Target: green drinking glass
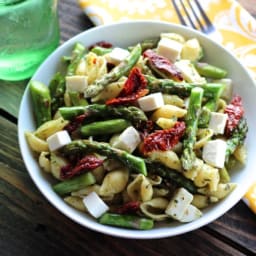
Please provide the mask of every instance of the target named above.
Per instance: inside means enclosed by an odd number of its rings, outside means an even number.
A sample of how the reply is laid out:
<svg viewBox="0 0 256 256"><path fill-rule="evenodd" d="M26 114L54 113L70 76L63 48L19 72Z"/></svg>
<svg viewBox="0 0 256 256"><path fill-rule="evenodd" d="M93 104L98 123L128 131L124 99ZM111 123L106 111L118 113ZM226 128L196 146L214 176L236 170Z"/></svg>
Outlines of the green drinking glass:
<svg viewBox="0 0 256 256"><path fill-rule="evenodd" d="M57 5L57 0L0 0L0 79L10 81L16 81L26 79L31 77L39 66L44 60L59 44L60 36Z"/></svg>

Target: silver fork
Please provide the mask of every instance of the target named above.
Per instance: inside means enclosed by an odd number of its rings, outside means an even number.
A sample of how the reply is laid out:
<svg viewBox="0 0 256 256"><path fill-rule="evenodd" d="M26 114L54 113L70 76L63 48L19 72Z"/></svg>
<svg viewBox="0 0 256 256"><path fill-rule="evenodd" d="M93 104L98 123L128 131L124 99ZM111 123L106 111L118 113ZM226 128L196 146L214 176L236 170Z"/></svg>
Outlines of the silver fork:
<svg viewBox="0 0 256 256"><path fill-rule="evenodd" d="M198 0L172 0L172 2L181 24L188 26L201 31L206 34L210 34L214 32L216 32L216 30L206 14Z"/></svg>

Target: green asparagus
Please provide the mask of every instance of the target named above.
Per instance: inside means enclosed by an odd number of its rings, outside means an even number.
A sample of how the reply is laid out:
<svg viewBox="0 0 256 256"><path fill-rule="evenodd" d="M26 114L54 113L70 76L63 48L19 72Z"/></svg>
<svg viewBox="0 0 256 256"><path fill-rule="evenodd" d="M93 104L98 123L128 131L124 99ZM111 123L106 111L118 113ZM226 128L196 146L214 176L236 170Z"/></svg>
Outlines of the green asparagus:
<svg viewBox="0 0 256 256"><path fill-rule="evenodd" d="M225 159L225 163L227 164L231 155L232 155L238 146L243 144L246 137L248 131L248 127L247 122L245 118L241 118L237 126L232 133L231 137L227 140L227 146Z"/></svg>
<svg viewBox="0 0 256 256"><path fill-rule="evenodd" d="M144 112L140 109L134 106L125 107L123 106L116 106L118 107L109 106L102 104L92 104L84 107L80 106L70 107L62 107L59 109L60 113L64 119L69 120L73 120L76 116L84 114L88 114L97 117L113 117L111 118L118 117L123 118L130 121L134 124L136 125L138 123L142 121L146 121L147 117Z"/></svg>
<svg viewBox="0 0 256 256"><path fill-rule="evenodd" d="M204 97L209 98L213 98L218 94L221 89L220 87L224 87L224 85L220 83L218 83L195 84L184 82L175 82L174 80L168 79L159 79L149 75L145 75L146 78L148 83L148 89L149 89L151 93L158 92L162 92L168 94L176 94L179 96L184 97L188 97L190 94L192 89L196 87L200 87L204 89Z"/></svg>
<svg viewBox="0 0 256 256"><path fill-rule="evenodd" d="M98 46L96 46L92 48L91 51L92 52L99 56L102 56L106 54L111 52L113 49L111 48L106 48Z"/></svg>
<svg viewBox="0 0 256 256"><path fill-rule="evenodd" d="M99 218L99 222L102 224L107 225L116 226L128 228L143 230L147 230L152 229L154 225L154 221L152 219L144 218L136 216L130 215L125 215L109 213L105 213Z"/></svg>
<svg viewBox="0 0 256 256"><path fill-rule="evenodd" d="M78 65L80 61L84 56L88 50L85 47L85 46L80 43L76 43L72 52L71 59L70 63L67 68L67 76L70 76L75 75L75 72Z"/></svg>
<svg viewBox="0 0 256 256"><path fill-rule="evenodd" d="M125 165L132 170L138 173L140 173L146 176L147 174L147 170L146 165L144 159L141 158L128 153L126 151L111 147L109 144L94 141L86 140L74 140L63 148L63 152L66 156L70 155L74 155L82 153L87 153L93 152L98 153L102 155L104 155L110 158L116 159L123 163Z"/></svg>
<svg viewBox="0 0 256 256"><path fill-rule="evenodd" d="M109 83L117 81L119 78L127 74L137 62L139 59L141 55L142 50L140 44L137 44L133 49L128 57L122 62L118 65L113 68L110 72L104 75L100 79L96 80L94 84L90 85L85 91L85 96L87 97L91 97L95 96L103 90Z"/></svg>
<svg viewBox="0 0 256 256"><path fill-rule="evenodd" d="M156 48L158 43L160 39L159 37L156 38L146 39L141 42L140 45L141 43L142 52L143 52L148 49L152 49ZM131 51L134 46L130 47L128 47L129 51L130 49Z"/></svg>
<svg viewBox="0 0 256 256"><path fill-rule="evenodd" d="M88 105L88 104L87 100L82 96L84 95L80 95L82 94L76 91L70 91L68 92L72 105L75 106L84 106Z"/></svg>
<svg viewBox="0 0 256 256"><path fill-rule="evenodd" d="M225 86L224 84L214 83L212 83L207 85L208 94L210 94L211 92L212 95L208 100L204 106L202 107L202 111L200 117L198 121L198 125L200 128L204 128L208 126L210 119L210 115L212 111L216 111L218 101L222 93Z"/></svg>
<svg viewBox="0 0 256 256"><path fill-rule="evenodd" d="M31 81L29 85L29 90L31 95L32 103L32 107L34 114L36 122L36 126L38 127L45 122L51 120L51 100L49 88L44 84L40 82L36 81Z"/></svg>
<svg viewBox="0 0 256 256"><path fill-rule="evenodd" d="M221 68L211 65L207 63L203 63L197 62L195 63L195 67L200 75L204 76L204 77L216 79L221 79L227 76L227 71Z"/></svg>
<svg viewBox="0 0 256 256"><path fill-rule="evenodd" d="M148 171L149 174L158 175L165 179L169 180L175 184L179 187L183 187L193 194L197 193L197 189L193 182L192 181L188 179L180 173L165 166L159 163L155 163L150 161L147 159L146 160L146 164Z"/></svg>
<svg viewBox="0 0 256 256"><path fill-rule="evenodd" d="M193 148L196 141L196 135L198 127L198 121L201 111L201 107L203 95L203 89L198 87L196 87L191 90L191 92L188 109L185 119L186 126L185 137L183 141L183 150L181 158L181 162L184 169L188 170L192 168L194 164L196 156L194 151Z"/></svg>
<svg viewBox="0 0 256 256"><path fill-rule="evenodd" d="M66 88L65 81L65 79L58 71L51 80L49 86L50 93L51 97L51 109L52 115L54 115L58 109L60 107L64 105L64 96Z"/></svg>
<svg viewBox="0 0 256 256"><path fill-rule="evenodd" d="M130 122L124 119L114 119L110 120L100 121L95 122L82 126L80 131L82 136L85 137L96 135L112 134L121 132L129 126L130 126Z"/></svg>
<svg viewBox="0 0 256 256"><path fill-rule="evenodd" d="M54 185L53 186L53 190L60 195L64 195L70 193L74 191L77 191L86 187L90 185L92 185L96 183L96 179L95 178L91 172L86 172L88 173L85 173L75 177L68 180L63 181Z"/></svg>

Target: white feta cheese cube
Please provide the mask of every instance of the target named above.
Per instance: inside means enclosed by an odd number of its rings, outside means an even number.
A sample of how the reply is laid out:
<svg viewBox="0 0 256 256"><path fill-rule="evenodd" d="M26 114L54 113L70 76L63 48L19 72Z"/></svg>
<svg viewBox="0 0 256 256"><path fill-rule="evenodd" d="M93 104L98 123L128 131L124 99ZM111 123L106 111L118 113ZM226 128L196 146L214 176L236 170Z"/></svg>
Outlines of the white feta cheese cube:
<svg viewBox="0 0 256 256"><path fill-rule="evenodd" d="M215 139L217 140L212 140L207 142L203 148L202 157L204 161L208 164L218 168L222 168L224 167L226 148L227 150L227 145L225 141L220 139Z"/></svg>
<svg viewBox="0 0 256 256"><path fill-rule="evenodd" d="M85 206L88 211L93 217L98 218L106 212L109 208L102 199L98 196L96 192L91 192L90 194L83 198L83 202Z"/></svg>
<svg viewBox="0 0 256 256"><path fill-rule="evenodd" d="M115 65L117 65L121 62L125 60L129 55L130 54L128 50L116 47L111 51L111 52L105 55L105 56L107 60L107 62L111 63Z"/></svg>
<svg viewBox="0 0 256 256"><path fill-rule="evenodd" d="M202 212L197 208L194 206L190 204L186 210L185 210L184 214L181 218L181 219L178 220L181 222L190 222L195 220L201 217L202 216Z"/></svg>
<svg viewBox="0 0 256 256"><path fill-rule="evenodd" d="M88 85L88 77L83 75L75 75L73 76L66 76L66 85L67 91L71 91L84 92Z"/></svg>
<svg viewBox="0 0 256 256"><path fill-rule="evenodd" d="M59 149L64 146L70 143L71 141L71 139L67 131L65 130L63 130L55 133L48 137L46 141L47 141L50 151L54 151Z"/></svg>
<svg viewBox="0 0 256 256"><path fill-rule="evenodd" d="M180 56L183 46L183 44L175 40L170 39L165 37L162 37L159 42L156 50L159 55L163 56L168 59L172 62L174 63L176 60L180 58Z"/></svg>
<svg viewBox="0 0 256 256"><path fill-rule="evenodd" d="M136 148L139 144L141 142L140 135L136 129L132 126L126 128L120 135L117 140L112 146L126 151L130 153L132 153Z"/></svg>
<svg viewBox="0 0 256 256"><path fill-rule="evenodd" d="M139 98L138 101L139 106L142 110L146 112L155 110L163 106L164 105L164 101L162 93L158 92L160 93L153 93L143 97Z"/></svg>
<svg viewBox="0 0 256 256"><path fill-rule="evenodd" d="M224 113L215 112L211 112L210 116L209 127L211 129L214 131L214 134L224 134L224 132L228 115Z"/></svg>
<svg viewBox="0 0 256 256"><path fill-rule="evenodd" d="M179 188L176 192L174 196L169 203L165 211L166 214L170 216L174 219L179 220L184 216L185 212L191 203L193 199L193 195L185 189L183 188Z"/></svg>
<svg viewBox="0 0 256 256"><path fill-rule="evenodd" d="M176 62L175 61L175 66L180 70L185 80L190 83L197 83L202 84L206 83L206 79L205 78L200 76L200 75L193 65L190 60L180 60Z"/></svg>

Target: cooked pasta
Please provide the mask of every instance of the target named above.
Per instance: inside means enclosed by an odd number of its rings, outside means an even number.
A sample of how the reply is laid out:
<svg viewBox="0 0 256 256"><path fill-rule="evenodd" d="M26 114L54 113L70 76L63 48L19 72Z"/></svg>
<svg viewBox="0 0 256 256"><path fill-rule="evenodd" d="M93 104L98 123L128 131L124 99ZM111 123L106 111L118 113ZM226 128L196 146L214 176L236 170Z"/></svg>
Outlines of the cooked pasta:
<svg viewBox="0 0 256 256"><path fill-rule="evenodd" d="M60 195L67 204L85 214L95 213L95 208L101 215L107 212L122 215L134 216L168 224L170 220L183 223L196 220L203 214L202 210L224 198L236 188L230 171L235 161L246 165L246 149L245 142L247 125L240 96L229 97L232 83L225 70L214 66L209 74L199 70L209 63L204 59L202 46L196 38L185 39L182 35L171 33L162 33L156 44L149 41L136 44L125 49L118 48L115 52L122 52L119 57L114 52L115 46L106 49L102 43L81 48L80 56L77 48L71 55L81 57L77 63L71 58L67 58L67 73L55 80L54 87L50 82L51 102L42 106L41 113L34 113L43 116L46 108L51 114L51 119L45 122L33 131L27 131L25 137L42 170L54 177L53 190ZM176 41L181 49L177 54L161 48L161 39L165 42ZM213 81L211 72L218 72L213 75L219 78ZM59 92L54 96L53 89ZM195 46L192 51L191 42ZM201 60L205 62L202 66Z"/></svg>

